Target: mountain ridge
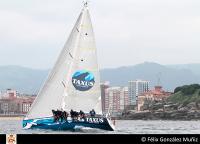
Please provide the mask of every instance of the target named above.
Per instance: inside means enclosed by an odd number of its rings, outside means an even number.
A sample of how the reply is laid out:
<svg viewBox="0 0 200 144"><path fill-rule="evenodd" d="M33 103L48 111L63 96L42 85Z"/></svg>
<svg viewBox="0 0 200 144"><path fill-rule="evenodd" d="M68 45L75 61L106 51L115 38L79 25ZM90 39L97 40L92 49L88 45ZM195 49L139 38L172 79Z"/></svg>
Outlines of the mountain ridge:
<svg viewBox="0 0 200 144"><path fill-rule="evenodd" d="M146 80L150 81L150 88L152 88L156 85L162 85L165 90L172 91L178 86L196 83L200 83L200 64L196 64L164 65L152 62L143 62L145 63L138 64L131 66L124 66L117 68L108 68L100 70L101 82L110 81L110 86L128 86L128 81L133 80L139 79ZM49 71L49 69L44 70L29 68L22 66L10 65L5 66L0 66L0 91L4 90L8 88L12 88L18 90L20 93L37 94L41 86L47 78Z"/></svg>

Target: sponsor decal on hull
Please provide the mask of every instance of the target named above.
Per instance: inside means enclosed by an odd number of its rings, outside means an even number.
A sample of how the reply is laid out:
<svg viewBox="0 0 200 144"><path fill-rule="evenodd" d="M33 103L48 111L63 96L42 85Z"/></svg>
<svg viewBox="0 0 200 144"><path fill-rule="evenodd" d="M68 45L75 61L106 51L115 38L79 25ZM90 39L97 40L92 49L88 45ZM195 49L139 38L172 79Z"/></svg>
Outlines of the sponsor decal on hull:
<svg viewBox="0 0 200 144"><path fill-rule="evenodd" d="M86 118L86 121L90 123L104 123L104 119L102 118L97 118L93 117L95 118Z"/></svg>

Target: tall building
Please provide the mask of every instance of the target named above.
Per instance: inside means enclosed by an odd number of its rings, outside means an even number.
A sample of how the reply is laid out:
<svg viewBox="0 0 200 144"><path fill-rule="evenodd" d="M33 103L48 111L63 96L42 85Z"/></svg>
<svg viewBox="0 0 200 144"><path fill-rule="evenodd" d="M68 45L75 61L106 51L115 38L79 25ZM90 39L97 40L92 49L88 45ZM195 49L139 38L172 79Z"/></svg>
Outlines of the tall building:
<svg viewBox="0 0 200 144"><path fill-rule="evenodd" d="M143 93L148 91L149 89L149 81L137 80L133 81L129 81L128 84L128 90L130 102L130 105L136 105L136 103L138 96L139 95Z"/></svg>
<svg viewBox="0 0 200 144"><path fill-rule="evenodd" d="M102 109L103 113L107 112L105 110L105 92L108 87L109 89L109 85L110 85L108 81L105 82L100 84L101 90L101 95Z"/></svg>
<svg viewBox="0 0 200 144"><path fill-rule="evenodd" d="M108 112L108 111L114 116L122 113L125 108L129 105L128 88L129 87L110 87L105 90L105 111L103 112Z"/></svg>
<svg viewBox="0 0 200 144"><path fill-rule="evenodd" d="M111 87L107 89L106 88L105 95L105 112L109 112L108 111L113 115L116 113L120 112L120 98L121 88L119 87Z"/></svg>
<svg viewBox="0 0 200 144"><path fill-rule="evenodd" d="M121 89L120 102L120 109L122 110L126 109L126 107L130 105L129 97L128 92L128 87L124 87L122 88Z"/></svg>

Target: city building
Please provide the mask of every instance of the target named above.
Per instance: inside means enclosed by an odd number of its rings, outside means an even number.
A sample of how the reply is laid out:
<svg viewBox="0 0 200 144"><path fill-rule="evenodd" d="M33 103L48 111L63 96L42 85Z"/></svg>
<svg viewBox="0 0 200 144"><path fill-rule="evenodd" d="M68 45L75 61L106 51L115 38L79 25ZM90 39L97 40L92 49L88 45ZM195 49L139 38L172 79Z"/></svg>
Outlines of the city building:
<svg viewBox="0 0 200 144"><path fill-rule="evenodd" d="M7 89L6 92L2 93L2 95L0 99L0 115L24 115L29 111L32 104L36 96L24 95L19 95L19 93L17 93L17 91L11 89Z"/></svg>
<svg viewBox="0 0 200 144"><path fill-rule="evenodd" d="M25 98L21 98L20 101L21 108L20 111L22 114L27 114L25 113L29 112L30 109L33 102L35 98L36 97L23 97Z"/></svg>
<svg viewBox="0 0 200 144"><path fill-rule="evenodd" d="M131 105L130 104L128 91L128 87L124 87L122 88L121 89L120 102L120 109L123 110L127 108L127 106Z"/></svg>
<svg viewBox="0 0 200 144"><path fill-rule="evenodd" d="M171 92L167 92L162 89L162 86L155 86L155 88L154 89L147 92L145 92L139 95L138 97L137 106L137 110L139 111L143 111L143 109L142 108L145 102L146 101L150 101L148 102L153 101L160 102L165 100L167 98L172 94Z"/></svg>
<svg viewBox="0 0 200 144"><path fill-rule="evenodd" d="M17 97L17 91L12 89L7 89L6 93L6 97L11 98L9 99L13 99Z"/></svg>
<svg viewBox="0 0 200 144"><path fill-rule="evenodd" d="M3 96L2 91L0 91L0 100Z"/></svg>
<svg viewBox="0 0 200 144"><path fill-rule="evenodd" d="M105 113L109 112L113 115L112 116L120 115L126 107L127 106L129 105L128 88L129 87L110 87L105 90L105 111L104 111Z"/></svg>
<svg viewBox="0 0 200 144"><path fill-rule="evenodd" d="M128 91L130 103L130 105L136 105L136 103L138 96L139 95L143 93L148 91L149 89L149 81L140 80L136 80L134 81L129 81L128 84Z"/></svg>
<svg viewBox="0 0 200 144"><path fill-rule="evenodd" d="M111 88L107 88L105 92L105 111L106 113L109 112L113 115L120 112L120 96L121 88L119 87L109 87Z"/></svg>
<svg viewBox="0 0 200 144"><path fill-rule="evenodd" d="M105 92L107 88L109 88L110 83L107 81L105 82L100 84L101 91L101 95L102 109L103 113L107 112L105 110Z"/></svg>

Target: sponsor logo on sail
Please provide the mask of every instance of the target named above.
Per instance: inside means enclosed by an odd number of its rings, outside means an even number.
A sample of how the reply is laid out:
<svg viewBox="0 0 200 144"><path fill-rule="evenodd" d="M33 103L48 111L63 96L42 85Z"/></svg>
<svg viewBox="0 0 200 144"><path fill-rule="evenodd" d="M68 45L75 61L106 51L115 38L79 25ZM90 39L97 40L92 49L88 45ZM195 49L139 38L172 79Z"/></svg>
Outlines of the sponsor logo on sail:
<svg viewBox="0 0 200 144"><path fill-rule="evenodd" d="M94 76L91 72L84 70L79 70L81 71L77 71L73 74L72 79L72 83L75 88L80 91L87 91L93 87L95 82L94 77Z"/></svg>

